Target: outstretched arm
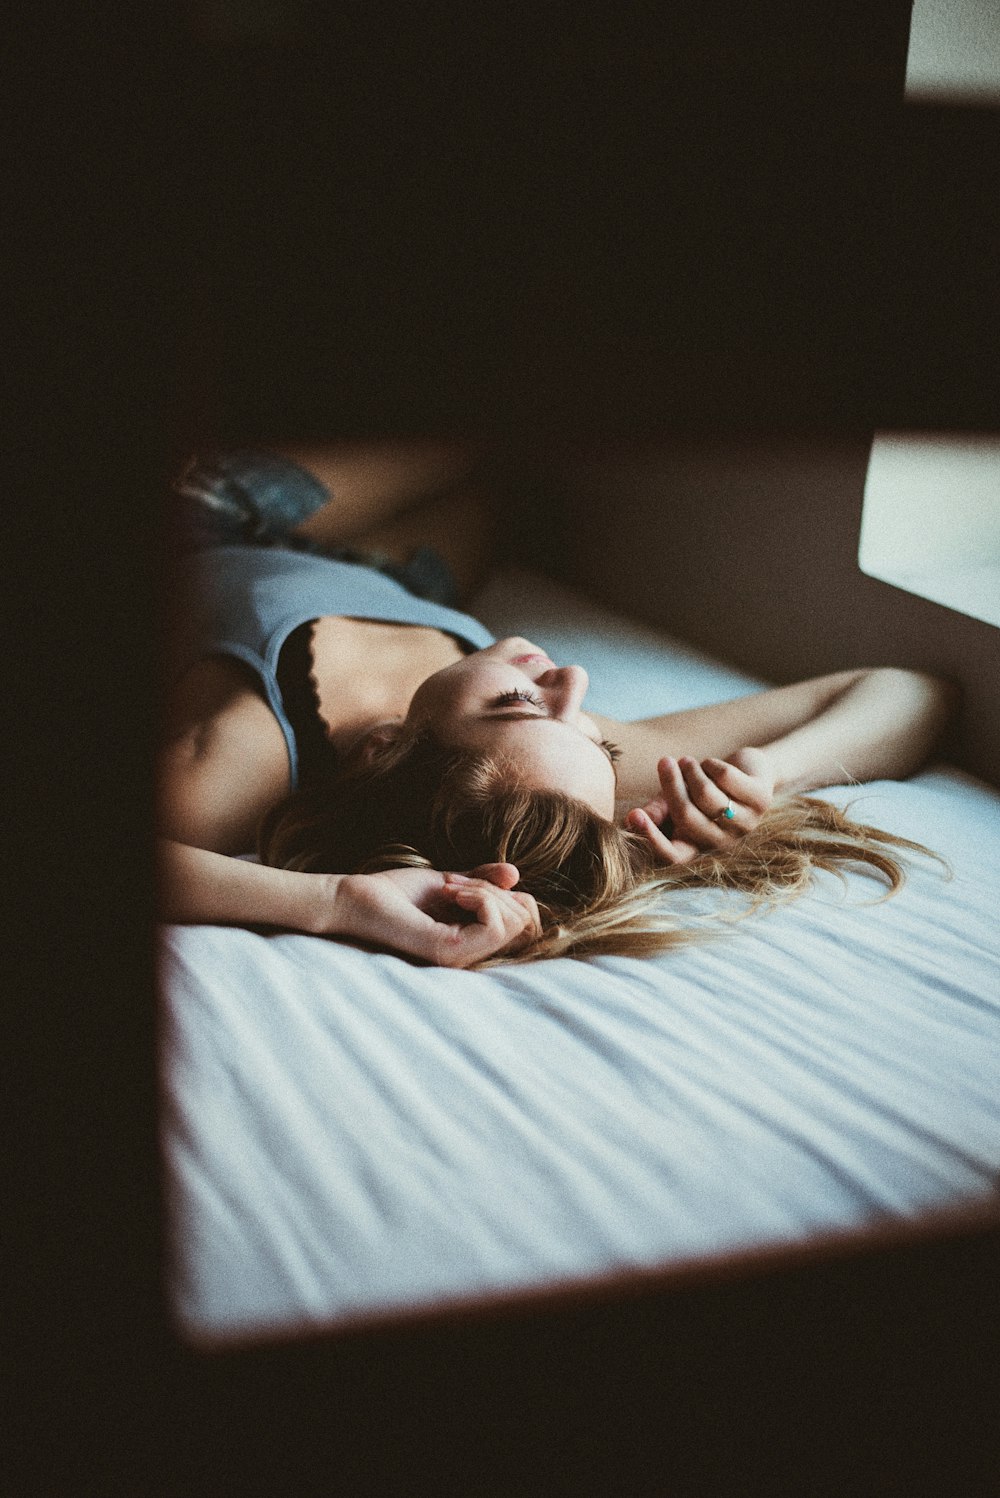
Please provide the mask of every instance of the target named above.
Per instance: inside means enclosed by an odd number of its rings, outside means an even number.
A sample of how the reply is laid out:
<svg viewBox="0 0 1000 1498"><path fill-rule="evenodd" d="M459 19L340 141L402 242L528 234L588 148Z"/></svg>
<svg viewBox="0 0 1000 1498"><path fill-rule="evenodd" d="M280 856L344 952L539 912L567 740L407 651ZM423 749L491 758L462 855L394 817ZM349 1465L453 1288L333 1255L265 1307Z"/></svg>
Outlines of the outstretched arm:
<svg viewBox="0 0 1000 1498"><path fill-rule="evenodd" d="M657 793L656 763L663 756L729 761L740 749L764 749L777 791L797 792L850 781L903 777L924 761L957 704L957 690L951 683L928 674L892 668L874 668L837 673L718 704L625 724L597 719L606 733L624 750L619 767L620 797L635 802Z"/></svg>
<svg viewBox="0 0 1000 1498"><path fill-rule="evenodd" d="M939 678L911 671L883 668L840 673L713 706L605 729L628 754L619 783L628 826L645 834L664 862L683 862L706 850L720 851L757 824L777 793L791 794L839 783L909 775L924 760L957 704L957 689Z"/></svg>
<svg viewBox="0 0 1000 1498"><path fill-rule="evenodd" d="M260 865L163 838L159 844L161 916L164 920L181 923L261 925L369 943L441 966L466 967L502 952L514 953L541 934L537 906L530 895L512 890L520 875L512 864L486 864L468 874L442 873L429 869L396 869L370 875L311 874Z"/></svg>

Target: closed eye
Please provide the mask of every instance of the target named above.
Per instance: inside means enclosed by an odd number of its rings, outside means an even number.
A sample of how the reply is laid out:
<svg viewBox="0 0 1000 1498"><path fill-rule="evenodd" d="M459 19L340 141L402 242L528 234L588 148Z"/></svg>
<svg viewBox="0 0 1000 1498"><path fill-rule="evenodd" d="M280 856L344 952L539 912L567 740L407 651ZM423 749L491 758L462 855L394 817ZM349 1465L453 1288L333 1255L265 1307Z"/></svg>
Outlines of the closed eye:
<svg viewBox="0 0 1000 1498"><path fill-rule="evenodd" d="M489 706L499 708L522 702L541 708L545 705L542 699L535 694L525 689L514 689L503 693L491 700Z"/></svg>
<svg viewBox="0 0 1000 1498"><path fill-rule="evenodd" d="M507 715L509 720L527 719L532 720L547 716L544 701L527 690L519 689L506 692L490 700L488 705L490 709L500 709L515 706L519 703L526 703L541 710L538 714L515 713ZM615 744L605 739L592 740L602 751L610 762L617 778L616 762L622 757L623 751Z"/></svg>

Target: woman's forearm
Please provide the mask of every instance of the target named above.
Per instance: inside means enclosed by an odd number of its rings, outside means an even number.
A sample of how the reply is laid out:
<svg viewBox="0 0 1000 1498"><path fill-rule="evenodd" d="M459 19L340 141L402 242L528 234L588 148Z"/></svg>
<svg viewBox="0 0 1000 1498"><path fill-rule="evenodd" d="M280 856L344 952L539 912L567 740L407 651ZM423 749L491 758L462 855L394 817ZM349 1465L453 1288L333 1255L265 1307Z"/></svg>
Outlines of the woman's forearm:
<svg viewBox="0 0 1000 1498"><path fill-rule="evenodd" d="M844 671L720 703L626 724L595 718L604 733L625 751L619 768L619 797L634 806L660 794L655 765L663 754L733 761L742 749L766 749L780 790L797 791L854 780L907 775L925 758L957 704L957 689L946 681L926 674L891 668L873 668Z"/></svg>
<svg viewBox="0 0 1000 1498"><path fill-rule="evenodd" d="M883 668L862 672L830 703L814 717L768 743L755 745L768 753L777 791L798 792L846 782L908 776L925 760L957 704L957 689L940 678L906 670Z"/></svg>
<svg viewBox="0 0 1000 1498"><path fill-rule="evenodd" d="M159 842L161 917L171 922L244 925L268 925L318 936L341 938L448 967L468 967L504 951L518 951L542 934L537 904L529 894L514 891L519 872L513 864L486 864L465 875L424 868L393 869L373 874L342 875L302 873L260 865L166 839Z"/></svg>
<svg viewBox="0 0 1000 1498"><path fill-rule="evenodd" d="M158 840L160 905L161 918L169 922L247 925L262 924L316 934L335 934L336 892L343 876L307 874L264 866L167 839Z"/></svg>

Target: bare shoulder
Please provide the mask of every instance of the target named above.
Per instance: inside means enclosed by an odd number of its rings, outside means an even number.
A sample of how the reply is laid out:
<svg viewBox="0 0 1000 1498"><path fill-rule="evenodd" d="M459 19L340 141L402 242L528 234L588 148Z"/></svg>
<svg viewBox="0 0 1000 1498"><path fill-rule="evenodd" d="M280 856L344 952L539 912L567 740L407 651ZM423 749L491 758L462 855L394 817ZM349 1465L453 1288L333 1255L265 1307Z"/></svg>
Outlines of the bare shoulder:
<svg viewBox="0 0 1000 1498"><path fill-rule="evenodd" d="M159 760L158 809L161 832L178 840L222 852L247 852L253 845L257 822L289 789L290 773L285 738L251 671L232 659L213 657L194 664L174 689L167 705L164 740Z"/></svg>

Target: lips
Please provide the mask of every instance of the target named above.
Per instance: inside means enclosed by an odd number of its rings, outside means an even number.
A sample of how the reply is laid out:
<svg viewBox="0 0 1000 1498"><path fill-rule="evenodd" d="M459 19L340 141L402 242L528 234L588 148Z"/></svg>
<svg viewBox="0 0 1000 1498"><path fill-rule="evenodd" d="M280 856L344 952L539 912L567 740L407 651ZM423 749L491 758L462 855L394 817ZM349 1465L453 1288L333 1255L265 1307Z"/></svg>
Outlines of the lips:
<svg viewBox="0 0 1000 1498"><path fill-rule="evenodd" d="M512 658L512 664L529 664L538 663L553 668L554 664L548 656L542 653L534 653L522 655Z"/></svg>

